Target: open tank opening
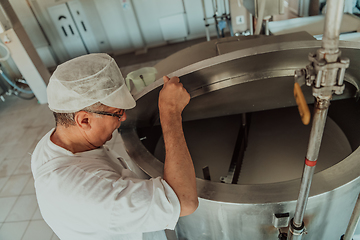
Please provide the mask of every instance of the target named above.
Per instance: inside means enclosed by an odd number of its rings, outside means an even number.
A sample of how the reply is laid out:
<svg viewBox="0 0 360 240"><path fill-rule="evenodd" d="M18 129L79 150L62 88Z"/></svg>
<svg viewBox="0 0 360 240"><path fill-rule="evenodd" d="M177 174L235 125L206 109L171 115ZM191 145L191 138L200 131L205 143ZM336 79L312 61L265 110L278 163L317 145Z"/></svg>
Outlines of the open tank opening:
<svg viewBox="0 0 360 240"><path fill-rule="evenodd" d="M246 131L239 130L245 123L243 114L239 114L184 122L183 127L186 139L194 164L197 177L217 182L244 184L257 184L281 182L301 177L311 125L303 125L296 107L283 108L250 113L246 114ZM332 118L328 116L325 129L316 172L329 168L348 156L352 151L351 145L344 133ZM140 138L147 138L142 140L145 147L158 159L163 163L165 159L165 149L160 126L155 126L151 128L139 128L138 133ZM242 150L240 144L245 141L245 149L242 160L240 155Z"/></svg>

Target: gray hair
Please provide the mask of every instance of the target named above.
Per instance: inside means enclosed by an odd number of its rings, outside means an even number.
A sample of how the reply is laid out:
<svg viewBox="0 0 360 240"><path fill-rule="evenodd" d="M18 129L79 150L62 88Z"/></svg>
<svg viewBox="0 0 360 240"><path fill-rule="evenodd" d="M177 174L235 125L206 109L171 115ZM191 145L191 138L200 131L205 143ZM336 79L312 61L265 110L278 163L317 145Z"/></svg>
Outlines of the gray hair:
<svg viewBox="0 0 360 240"><path fill-rule="evenodd" d="M79 111L72 113L61 113L53 112L53 113L55 120L56 126L61 126L65 127L74 126L76 125L75 118L76 113L80 112L81 111L91 112L96 111L102 111L106 110L107 106L99 102L96 103L85 108ZM102 117L102 115L97 115L100 117Z"/></svg>

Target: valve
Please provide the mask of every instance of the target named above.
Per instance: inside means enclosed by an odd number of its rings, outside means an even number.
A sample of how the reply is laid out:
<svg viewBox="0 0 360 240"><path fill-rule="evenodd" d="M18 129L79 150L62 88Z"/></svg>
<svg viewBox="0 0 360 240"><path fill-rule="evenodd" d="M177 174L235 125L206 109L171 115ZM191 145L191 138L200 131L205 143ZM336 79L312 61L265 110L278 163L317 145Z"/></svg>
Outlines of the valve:
<svg viewBox="0 0 360 240"><path fill-rule="evenodd" d="M339 56L335 62L328 62L324 59L318 59L316 53L309 53L309 58L310 64L306 68L306 84L309 86L313 86L313 96L316 97L329 96L334 93L338 95L342 94L345 87L344 83L345 71L349 66L350 61L349 58L340 58L341 53L340 51L335 55ZM330 81L326 81L326 79L330 79Z"/></svg>
<svg viewBox="0 0 360 240"><path fill-rule="evenodd" d="M296 70L294 76L295 80L294 89L294 95L299 111L303 124L306 125L310 122L310 112L303 94L301 88L302 85L312 86L312 92L314 97L318 99L331 99L332 94L334 93L338 95L342 94L345 88L344 79L345 75L345 71L349 66L350 60L347 58L340 58L341 52L339 51L333 56L327 58L323 58L319 59L318 58L316 53L309 53L310 64L305 67L307 68ZM334 62L327 62L326 59L338 59ZM321 51L318 53L321 54Z"/></svg>

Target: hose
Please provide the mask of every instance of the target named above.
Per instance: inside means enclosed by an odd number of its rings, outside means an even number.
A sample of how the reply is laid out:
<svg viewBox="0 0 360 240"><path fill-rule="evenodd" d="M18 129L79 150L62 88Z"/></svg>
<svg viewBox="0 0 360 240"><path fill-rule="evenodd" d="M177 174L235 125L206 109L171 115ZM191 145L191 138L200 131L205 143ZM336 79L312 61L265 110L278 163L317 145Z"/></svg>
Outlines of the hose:
<svg viewBox="0 0 360 240"><path fill-rule="evenodd" d="M0 68L0 74L5 80L5 81L17 90L23 93L29 94L33 94L34 93L30 90L25 90L19 87L10 80L4 73Z"/></svg>
<svg viewBox="0 0 360 240"><path fill-rule="evenodd" d="M5 79L5 81L21 93L29 94L33 94L34 93L30 90L26 90L19 87L8 78L0 68L0 72L1 76ZM6 61L10 56L10 51L5 44L4 44L0 42L0 46L4 48L6 52L6 53L4 57L0 57L0 62L2 61ZM13 94L16 96L23 99L29 100L34 98L35 96L35 95L28 97L24 97L18 94ZM2 92L1 96L3 94ZM27 84L26 81L25 83Z"/></svg>

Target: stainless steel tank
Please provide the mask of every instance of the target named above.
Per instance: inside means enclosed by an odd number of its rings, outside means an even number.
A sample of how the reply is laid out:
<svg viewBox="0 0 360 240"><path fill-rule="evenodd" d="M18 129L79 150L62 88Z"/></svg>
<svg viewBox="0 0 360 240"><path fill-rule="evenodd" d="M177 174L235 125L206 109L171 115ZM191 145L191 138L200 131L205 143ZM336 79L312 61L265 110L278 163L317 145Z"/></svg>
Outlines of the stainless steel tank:
<svg viewBox="0 0 360 240"><path fill-rule="evenodd" d="M158 94L162 86L162 76L178 76L193 98L183 112L184 130L196 170L198 195L200 200L199 208L192 215L180 218L176 231L179 239L278 239L279 233L287 233L286 220L293 216L299 191L301 173L307 146L308 131L297 118L295 103L293 97L294 71L308 65L308 52L315 52L322 44L304 32L279 36L235 37L207 42L182 50L155 65L158 71L157 80L134 95L138 105L127 113L127 119L120 131L129 155L143 171L152 177L161 176L163 172L161 134L157 104ZM357 125L360 121L360 108L357 98L360 69L360 43L340 42L340 47L343 56L350 58L350 66L345 73L346 89L343 95L335 96L330 107L323 147L320 153L319 164L314 176L304 220L308 233L303 239L339 239L346 229L357 197L360 191L360 129ZM238 133L245 119L250 119L247 146L239 175L237 184L224 183L227 174L232 174L232 155L236 152ZM302 87L309 105L313 102L310 88ZM260 150L259 145L266 146Z"/></svg>

